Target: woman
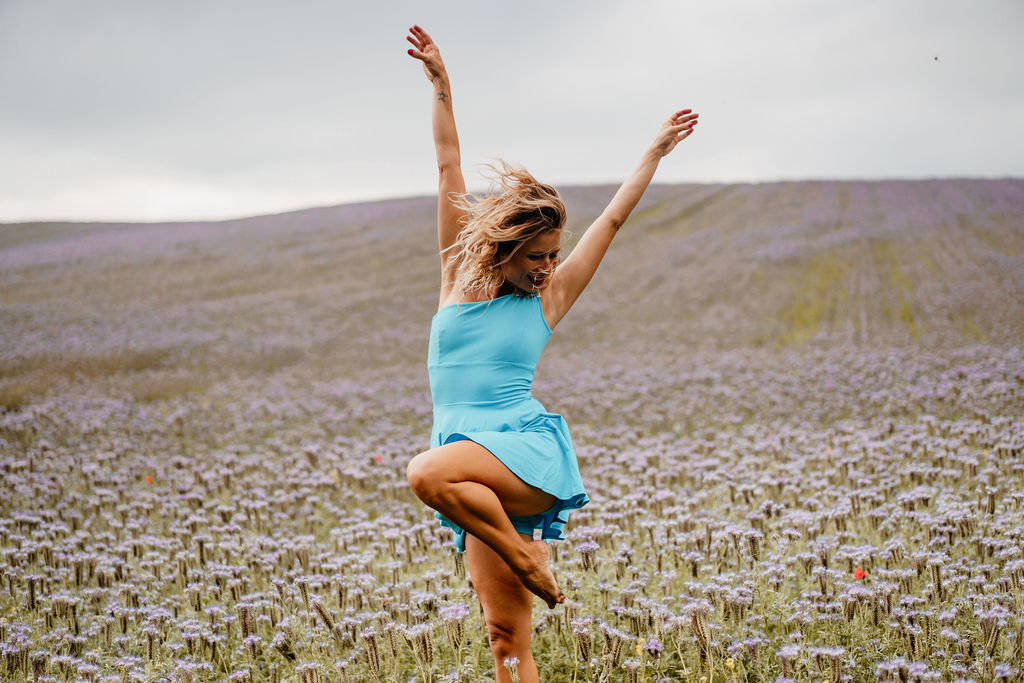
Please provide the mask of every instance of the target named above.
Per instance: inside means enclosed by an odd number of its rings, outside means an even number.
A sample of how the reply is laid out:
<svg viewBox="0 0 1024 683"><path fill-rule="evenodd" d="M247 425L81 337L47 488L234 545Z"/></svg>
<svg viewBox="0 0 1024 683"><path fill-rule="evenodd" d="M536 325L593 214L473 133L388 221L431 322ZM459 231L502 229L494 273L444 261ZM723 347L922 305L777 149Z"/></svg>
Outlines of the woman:
<svg viewBox="0 0 1024 683"><path fill-rule="evenodd" d="M434 89L432 121L439 173L438 230L441 270L439 309L432 322L428 363L435 421L430 449L414 457L407 468L408 481L416 495L456 532L457 549L466 552L468 569L483 608L499 682L510 678L502 665L506 658L517 657L520 681L539 680L530 649L532 600L535 593L552 608L565 600L550 567L546 539L560 539L570 511L588 503L567 427L561 416L548 412L529 394L535 365L548 337L589 282L613 238L643 194L662 158L691 133L698 117L687 108L669 117L631 177L623 184L599 218L585 232L569 257L559 265L565 208L557 192L522 170L503 165L497 169L500 193L473 200L466 197L448 75L436 45L425 31L415 25L407 38L415 47L407 52L421 63ZM540 529L542 540L534 540L534 531Z"/></svg>

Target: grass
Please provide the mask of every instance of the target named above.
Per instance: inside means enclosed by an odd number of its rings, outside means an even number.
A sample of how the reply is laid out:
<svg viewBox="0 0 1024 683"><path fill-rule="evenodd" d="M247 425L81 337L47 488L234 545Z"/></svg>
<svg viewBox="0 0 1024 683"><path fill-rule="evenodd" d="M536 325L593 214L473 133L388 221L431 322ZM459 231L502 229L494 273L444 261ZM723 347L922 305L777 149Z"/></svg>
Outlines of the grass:
<svg viewBox="0 0 1024 683"><path fill-rule="evenodd" d="M888 280L888 291L893 292L895 301L891 300L883 306L884 315L900 323L909 333L911 338L916 342L921 338L921 331L911 303L914 297L914 283L906 273L902 265L906 259L899 249L897 244L891 240L881 240L877 239L870 242L871 255L876 267L886 275Z"/></svg>
<svg viewBox="0 0 1024 683"><path fill-rule="evenodd" d="M844 311L848 298L845 284L850 272L850 267L833 253L825 253L805 265L791 281L789 298L777 315L783 329L776 342L780 345L804 343L812 338L825 326L835 322Z"/></svg>

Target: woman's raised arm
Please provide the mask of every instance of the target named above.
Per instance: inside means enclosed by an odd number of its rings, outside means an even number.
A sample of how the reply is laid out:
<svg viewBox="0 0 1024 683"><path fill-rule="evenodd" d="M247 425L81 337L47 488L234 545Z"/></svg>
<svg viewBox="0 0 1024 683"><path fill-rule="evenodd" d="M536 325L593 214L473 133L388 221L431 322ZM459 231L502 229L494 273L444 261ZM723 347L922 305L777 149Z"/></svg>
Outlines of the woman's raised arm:
<svg viewBox="0 0 1024 683"><path fill-rule="evenodd" d="M691 134L699 116L688 108L675 113L664 122L656 138L632 174L619 189L603 212L585 232L569 256L556 270L551 279L545 312L550 324L556 324L569 309L590 281L614 237L639 201L652 179L661 159L672 151L676 145Z"/></svg>
<svg viewBox="0 0 1024 683"><path fill-rule="evenodd" d="M465 194L465 184L461 169L460 147L454 118L449 78L438 48L429 35L420 26L413 26L407 39L415 48L407 50L409 55L421 61L426 75L433 86L432 126L439 173L438 204L438 240L443 266L449 261L446 250L454 243L460 230L464 213L449 200L450 193ZM448 268L442 267L442 288L446 283Z"/></svg>

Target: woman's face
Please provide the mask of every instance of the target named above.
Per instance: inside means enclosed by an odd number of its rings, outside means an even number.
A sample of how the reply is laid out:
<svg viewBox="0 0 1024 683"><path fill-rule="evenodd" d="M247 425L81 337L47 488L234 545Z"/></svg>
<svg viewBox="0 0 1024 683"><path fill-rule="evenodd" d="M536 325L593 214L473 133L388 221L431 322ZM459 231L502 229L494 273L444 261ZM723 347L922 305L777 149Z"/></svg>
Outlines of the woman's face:
<svg viewBox="0 0 1024 683"><path fill-rule="evenodd" d="M549 282L560 256L562 231L558 229L545 231L525 242L507 262L501 266L506 282L523 291L530 292L542 290Z"/></svg>

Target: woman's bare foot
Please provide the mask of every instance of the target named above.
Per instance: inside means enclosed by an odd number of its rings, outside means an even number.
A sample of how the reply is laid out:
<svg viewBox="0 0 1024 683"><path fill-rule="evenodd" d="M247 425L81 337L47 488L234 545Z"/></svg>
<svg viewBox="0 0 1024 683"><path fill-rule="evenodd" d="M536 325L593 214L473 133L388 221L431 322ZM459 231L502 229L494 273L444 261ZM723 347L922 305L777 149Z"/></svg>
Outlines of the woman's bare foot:
<svg viewBox="0 0 1024 683"><path fill-rule="evenodd" d="M558 604L564 602L565 598L558 585L550 566L550 552L546 542L542 540L535 540L529 544L532 558L535 562L531 568L525 569L515 569L516 573L527 588L546 602L549 608L553 608Z"/></svg>

